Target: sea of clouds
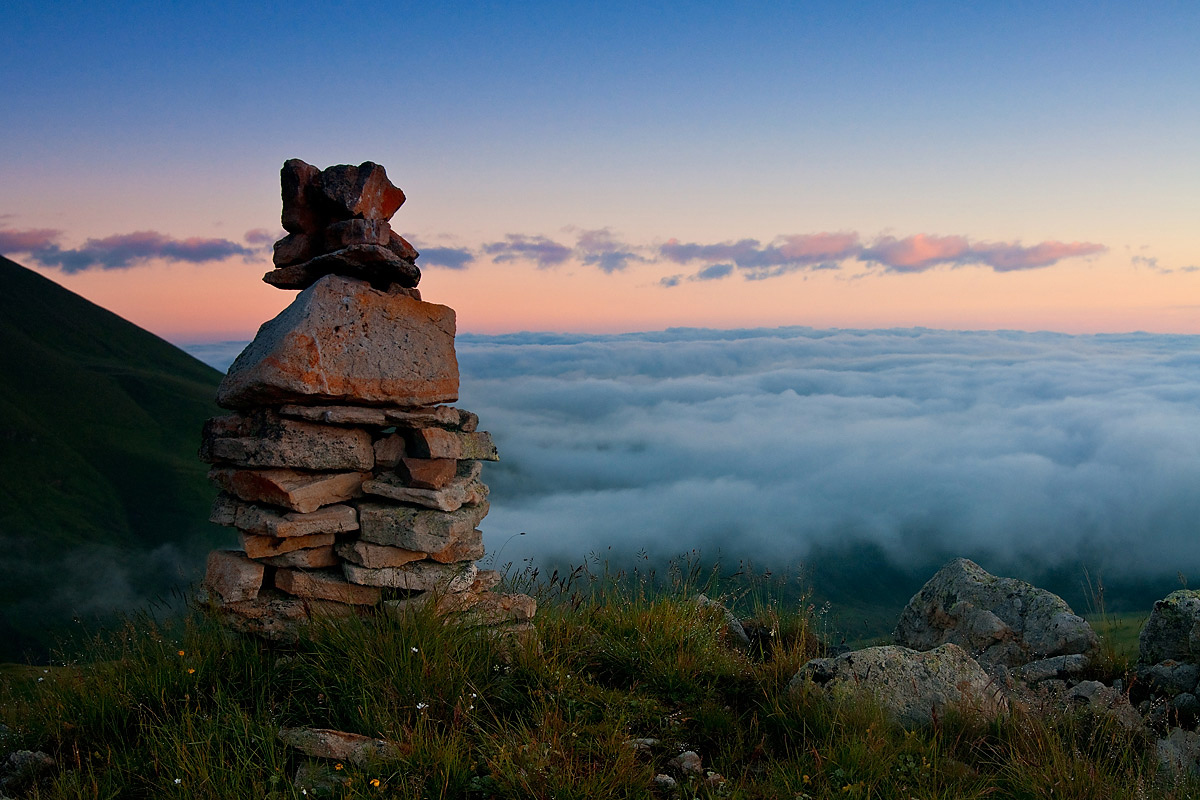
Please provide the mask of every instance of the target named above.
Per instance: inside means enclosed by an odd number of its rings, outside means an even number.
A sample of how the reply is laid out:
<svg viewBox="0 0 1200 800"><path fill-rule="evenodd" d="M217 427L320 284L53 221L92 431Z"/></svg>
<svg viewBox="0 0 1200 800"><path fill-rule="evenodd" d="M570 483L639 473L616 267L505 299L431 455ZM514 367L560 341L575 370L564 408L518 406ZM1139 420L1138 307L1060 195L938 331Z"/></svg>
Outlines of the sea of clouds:
<svg viewBox="0 0 1200 800"><path fill-rule="evenodd" d="M1132 578L1200 571L1200 337L1143 334L1076 336L1048 333L899 330L819 330L799 327L732 331L689 329L622 335L459 335L457 344L462 376L460 406L476 411L496 440L503 460L484 471L492 492L485 544L500 561L578 562L598 551L668 557L694 549L771 566L801 563L813 549L848 542L873 542L899 565L923 563L933 554L967 555L1014 574L1082 563L1101 574ZM222 370L228 366L240 343L188 348Z"/></svg>

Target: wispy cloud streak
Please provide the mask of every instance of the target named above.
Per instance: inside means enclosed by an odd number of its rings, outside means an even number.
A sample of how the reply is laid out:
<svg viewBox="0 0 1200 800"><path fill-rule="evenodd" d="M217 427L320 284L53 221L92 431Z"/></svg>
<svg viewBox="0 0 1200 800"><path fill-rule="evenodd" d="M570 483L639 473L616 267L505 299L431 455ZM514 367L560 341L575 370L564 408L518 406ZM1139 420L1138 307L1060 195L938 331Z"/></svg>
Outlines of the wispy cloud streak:
<svg viewBox="0 0 1200 800"><path fill-rule="evenodd" d="M143 231L89 239L79 248L63 248L56 242L62 232L53 230L28 230L22 231L2 230L0 234L0 251L29 254L33 262L45 267L57 268L66 273L75 273L95 268L106 270L131 268L155 259L170 262L201 263L224 260L233 256L254 257L257 251L227 239L194 237L178 239L153 231Z"/></svg>

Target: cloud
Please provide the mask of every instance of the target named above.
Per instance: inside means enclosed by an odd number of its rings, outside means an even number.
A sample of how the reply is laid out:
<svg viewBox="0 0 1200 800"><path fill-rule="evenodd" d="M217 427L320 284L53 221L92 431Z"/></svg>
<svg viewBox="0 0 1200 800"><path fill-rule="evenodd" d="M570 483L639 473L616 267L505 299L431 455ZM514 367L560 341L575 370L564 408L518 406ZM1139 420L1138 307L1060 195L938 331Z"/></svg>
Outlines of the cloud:
<svg viewBox="0 0 1200 800"><path fill-rule="evenodd" d="M6 230L0 229L0 253L28 253L50 247L56 239L63 233L59 230L47 229Z"/></svg>
<svg viewBox="0 0 1200 800"><path fill-rule="evenodd" d="M466 269L475 259L474 253L466 248L426 247L420 249L420 266L438 266L456 270Z"/></svg>
<svg viewBox="0 0 1200 800"><path fill-rule="evenodd" d="M1190 265L1174 268L1169 268L1161 266L1157 257L1132 256L1131 261L1133 266L1145 267L1159 274L1188 273L1200 271L1200 265Z"/></svg>
<svg viewBox="0 0 1200 800"><path fill-rule="evenodd" d="M152 231L145 231L88 239L81 248L64 249L55 242L62 233L50 230L29 230L25 231L0 231L0 251L28 253L34 262L42 266L58 268L67 273L73 273L97 267L103 269L122 269L132 267L151 259L158 259L170 262L200 263L224 260L234 255L253 256L256 252L230 240L197 238L177 239Z"/></svg>
<svg viewBox="0 0 1200 800"><path fill-rule="evenodd" d="M695 243L682 243L673 238L658 248L662 258L678 263L701 261L715 262L731 261L739 268L747 271L747 277L753 278L770 276L762 273L780 274L846 259L857 255L861 249L858 234L844 232L778 236L770 245L762 245L756 238L706 245Z"/></svg>
<svg viewBox="0 0 1200 800"><path fill-rule="evenodd" d="M284 237L287 234L282 230L275 232L262 228L248 230L243 236L243 240L247 243L254 246L264 246L271 247L275 241Z"/></svg>
<svg viewBox="0 0 1200 800"><path fill-rule="evenodd" d="M1092 243L1047 241L1028 247L1015 243L971 243L965 236L942 236L917 234L901 239L889 236L879 238L869 247L863 249L857 256L859 260L880 264L890 271L909 273L923 272L938 266L986 265L998 272L1025 270L1051 266L1064 259L1097 254L1108 250L1105 246Z"/></svg>
<svg viewBox="0 0 1200 800"><path fill-rule="evenodd" d="M727 263L721 263L712 265L704 268L692 275L688 280L697 281L706 281L722 279L732 274L734 269L734 265Z"/></svg>
<svg viewBox="0 0 1200 800"><path fill-rule="evenodd" d="M462 405L480 414L482 427L495 435L503 460L486 468L493 512L482 525L492 554L516 531L529 533L508 545L503 560L528 556L574 560L603 549L668 556L696 547L767 564L802 560L819 548L852 539L874 542L902 564L944 552L985 559L995 571L1089 563L1110 577L1200 572L1200 541L1194 536L1200 493L1200 360L1197 337L1139 334L1103 336L914 330L850 331L784 328L741 331L677 330L613 336L530 334L458 337Z"/></svg>
<svg viewBox="0 0 1200 800"><path fill-rule="evenodd" d="M540 269L544 269L562 264L572 255L572 249L542 236L528 236L521 234L507 234L504 241L485 244L482 250L498 263L523 259L534 261Z"/></svg>
<svg viewBox="0 0 1200 800"><path fill-rule="evenodd" d="M616 241L608 228L594 230L585 230L579 234L575 250L583 264L597 266L603 271L610 274L617 271L622 271L632 262L643 262L647 259L633 252L634 246Z"/></svg>

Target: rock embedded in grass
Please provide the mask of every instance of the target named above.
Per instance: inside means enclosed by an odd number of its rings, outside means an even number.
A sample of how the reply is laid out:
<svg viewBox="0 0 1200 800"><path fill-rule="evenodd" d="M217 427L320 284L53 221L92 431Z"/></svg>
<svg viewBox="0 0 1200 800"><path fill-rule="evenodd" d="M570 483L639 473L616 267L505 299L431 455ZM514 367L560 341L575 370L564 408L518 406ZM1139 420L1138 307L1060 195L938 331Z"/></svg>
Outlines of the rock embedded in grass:
<svg viewBox="0 0 1200 800"><path fill-rule="evenodd" d="M866 694L879 703L900 725L912 729L930 725L950 708L991 718L1007 709L1007 700L1000 685L957 644L946 643L928 651L918 651L898 646L871 647L828 658L812 659L803 666L788 686L790 691L801 691L807 685L835 693Z"/></svg>
<svg viewBox="0 0 1200 800"><path fill-rule="evenodd" d="M1056 656L1080 654L1090 661L1099 653L1099 640L1089 624L1073 612L1067 603L1058 596L1020 580L993 576L971 560L959 558L942 567L910 601L903 611L894 633L897 645L917 650L929 650L945 643L953 643L963 648L982 664L1015 667L1034 661Z"/></svg>

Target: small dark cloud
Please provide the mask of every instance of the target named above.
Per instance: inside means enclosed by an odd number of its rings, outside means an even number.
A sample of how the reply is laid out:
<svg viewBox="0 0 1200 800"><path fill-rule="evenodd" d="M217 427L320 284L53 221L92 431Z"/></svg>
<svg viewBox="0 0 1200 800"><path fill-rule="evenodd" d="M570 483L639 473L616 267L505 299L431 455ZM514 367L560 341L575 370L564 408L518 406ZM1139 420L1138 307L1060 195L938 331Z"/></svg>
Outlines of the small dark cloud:
<svg viewBox="0 0 1200 800"><path fill-rule="evenodd" d="M734 265L727 263L711 265L700 270L690 277L689 280L696 281L704 281L717 280L725 278L732 274L734 269Z"/></svg>
<svg viewBox="0 0 1200 800"><path fill-rule="evenodd" d="M1132 256L1131 261L1132 265L1147 268L1159 274L1170 274L1178 272L1188 273L1200 271L1200 266L1195 265L1191 265L1175 268L1170 268L1161 266L1157 257Z"/></svg>
<svg viewBox="0 0 1200 800"><path fill-rule="evenodd" d="M560 265L572 255L572 249L542 236L528 236L521 234L507 234L504 241L485 244L481 249L497 263L525 259L533 261L542 269Z"/></svg>
<svg viewBox="0 0 1200 800"><path fill-rule="evenodd" d="M674 275L665 277L659 280L658 285L669 288L678 286L685 277L679 273Z"/></svg>
<svg viewBox="0 0 1200 800"><path fill-rule="evenodd" d="M419 261L421 266L435 266L458 270L466 269L475 260L475 256L469 249L463 248L431 247L420 248L420 256Z"/></svg>
<svg viewBox="0 0 1200 800"><path fill-rule="evenodd" d="M596 266L608 274L623 270L632 262L645 262L645 258L633 252L633 246L616 240L608 228L583 231L579 234L575 248L583 264Z"/></svg>
<svg viewBox="0 0 1200 800"><path fill-rule="evenodd" d="M284 237L287 234L281 230L276 232L263 228L258 228L247 231L244 235L243 238L246 243L254 246L272 245L277 240Z"/></svg>
<svg viewBox="0 0 1200 800"><path fill-rule="evenodd" d="M0 253L29 253L50 247L62 232L54 229L27 229L25 230L0 230Z"/></svg>

